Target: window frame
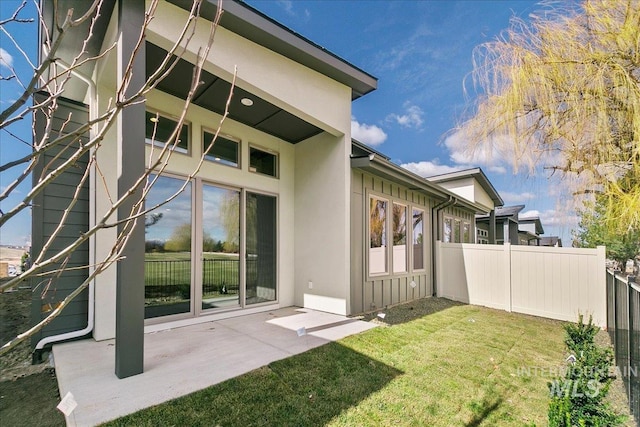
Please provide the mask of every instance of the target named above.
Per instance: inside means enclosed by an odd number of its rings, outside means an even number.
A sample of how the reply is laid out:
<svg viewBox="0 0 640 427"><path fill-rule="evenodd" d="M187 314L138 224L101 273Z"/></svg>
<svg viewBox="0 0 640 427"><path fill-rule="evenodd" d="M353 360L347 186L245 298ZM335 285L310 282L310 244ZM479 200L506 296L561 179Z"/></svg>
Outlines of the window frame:
<svg viewBox="0 0 640 427"><path fill-rule="evenodd" d="M390 202L390 198L373 193L367 194L366 215L366 230L367 236L366 241L367 245L366 256L366 272L368 277L376 277L387 276L391 274L388 239L388 221L389 223L388 209ZM371 272L371 251L372 247L371 232L371 201L375 199L386 203L385 207L384 228L383 233L385 244L384 246L379 246L384 248L384 253L385 267L384 271Z"/></svg>
<svg viewBox="0 0 640 427"><path fill-rule="evenodd" d="M153 141L146 136L146 113L150 113L172 121L177 124L180 118L153 108L145 108L145 144L162 149L165 146L166 142L157 141ZM193 143L192 130L193 126L191 121L185 120L183 122L183 128L187 127L187 149L177 146L169 151L191 157L193 150Z"/></svg>
<svg viewBox="0 0 640 427"><path fill-rule="evenodd" d="M421 272L426 271L426 266L425 257L426 253L425 248L425 227L426 209L421 208L414 205L410 205L409 207L411 210L411 237L412 245L411 243L410 265L409 272ZM416 245L413 241L413 212L414 210L422 213L422 244L421 242L422 250L422 268L415 268L414 261L415 257L414 255L415 245Z"/></svg>
<svg viewBox="0 0 640 427"><path fill-rule="evenodd" d="M251 143L249 143L248 148L248 163L247 168L250 173L254 173L259 175L276 179L279 179L280 175L280 165L279 152L268 148ZM268 174L261 172L257 170L252 170L251 161L251 151L253 150L260 151L274 156L275 160L275 174L273 175Z"/></svg>
<svg viewBox="0 0 640 427"><path fill-rule="evenodd" d="M201 152L205 160L213 164L217 164L222 165L236 169L242 169L242 140L234 136L227 134L219 133L217 138L223 138L228 141L235 142L237 146L237 159L235 165L230 162L225 161L221 160L216 160L216 158L210 154L204 154L206 149L205 144L205 135L209 134L213 137L216 131L206 127L201 127ZM215 142L214 145L215 148Z"/></svg>
<svg viewBox="0 0 640 427"><path fill-rule="evenodd" d="M392 242L391 249L392 253L390 274L400 274L409 273L409 252L407 234L407 220L409 207L409 203L401 203L396 200L391 200L392 212L391 220ZM404 225L404 243L405 253L404 270L396 270L395 261L395 240L396 236L395 231L396 231L393 226L394 216L394 205L401 206L404 210L404 216L405 220ZM396 246L402 246L401 244Z"/></svg>

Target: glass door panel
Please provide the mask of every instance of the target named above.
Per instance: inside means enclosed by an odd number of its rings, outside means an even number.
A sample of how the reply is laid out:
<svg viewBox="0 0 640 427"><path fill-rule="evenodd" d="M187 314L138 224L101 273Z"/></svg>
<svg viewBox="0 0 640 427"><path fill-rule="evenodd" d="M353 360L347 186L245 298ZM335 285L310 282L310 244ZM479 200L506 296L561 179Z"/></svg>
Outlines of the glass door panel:
<svg viewBox="0 0 640 427"><path fill-rule="evenodd" d="M276 220L277 204L276 197L266 195L247 192L246 201L246 290L245 303L248 305L276 300L277 270Z"/></svg>
<svg viewBox="0 0 640 427"><path fill-rule="evenodd" d="M202 226L202 299L201 306L203 310L217 308L239 307L240 301L240 191L204 184L202 194L203 201Z"/></svg>
<svg viewBox="0 0 640 427"><path fill-rule="evenodd" d="M187 183L185 189L172 200L154 210L145 216L145 319L191 312L191 284L192 188L191 183ZM147 209L159 204L168 199L179 190L184 183L184 179L160 176L149 192L144 203Z"/></svg>

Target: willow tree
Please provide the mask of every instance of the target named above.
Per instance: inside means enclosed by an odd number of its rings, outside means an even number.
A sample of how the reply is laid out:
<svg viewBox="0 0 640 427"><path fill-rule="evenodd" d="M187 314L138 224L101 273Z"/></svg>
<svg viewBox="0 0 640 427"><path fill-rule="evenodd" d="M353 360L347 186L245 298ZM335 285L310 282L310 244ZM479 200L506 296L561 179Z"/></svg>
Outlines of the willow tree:
<svg viewBox="0 0 640 427"><path fill-rule="evenodd" d="M640 223L640 175L640 0L586 0L577 10L551 10L539 15L532 15L529 23L513 17L510 27L496 40L477 47L474 53L473 83L479 94L473 116L459 128L473 149L496 153L518 170L527 169L531 172L545 170L548 177L562 178L562 182L578 200L584 194L597 194L607 207L603 220L610 228L621 230L637 228Z"/></svg>

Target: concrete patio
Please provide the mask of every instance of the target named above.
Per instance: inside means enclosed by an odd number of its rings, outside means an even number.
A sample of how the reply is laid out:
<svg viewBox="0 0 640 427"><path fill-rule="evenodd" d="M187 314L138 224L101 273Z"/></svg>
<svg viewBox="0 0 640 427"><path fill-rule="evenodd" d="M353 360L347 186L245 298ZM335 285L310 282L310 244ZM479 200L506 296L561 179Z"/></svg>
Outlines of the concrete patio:
<svg viewBox="0 0 640 427"><path fill-rule="evenodd" d="M118 379L114 373L115 357L114 340L100 341L86 340L56 345L52 348L61 398L70 392L79 405L67 419L68 426L92 426L207 387L245 373L280 359L304 352L332 341L373 328L373 324L342 316L305 309L292 307L210 322L159 332L145 334L145 373L124 379ZM303 326L307 334L298 334Z"/></svg>

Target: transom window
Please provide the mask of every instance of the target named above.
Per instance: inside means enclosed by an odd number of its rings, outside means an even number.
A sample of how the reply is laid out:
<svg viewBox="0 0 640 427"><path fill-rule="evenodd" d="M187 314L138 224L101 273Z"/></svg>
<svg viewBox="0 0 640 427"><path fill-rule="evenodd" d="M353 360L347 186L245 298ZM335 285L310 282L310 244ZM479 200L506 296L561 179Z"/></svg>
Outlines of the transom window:
<svg viewBox="0 0 640 427"><path fill-rule="evenodd" d="M172 135L175 131L178 124L177 120L172 119L165 115L156 112L146 111L145 118L145 139L147 143L162 147L168 143L174 147L173 150L177 152L186 153L190 153L190 142L189 138L190 132L190 123L184 122L177 136L177 144L174 139L170 141Z"/></svg>
<svg viewBox="0 0 640 427"><path fill-rule="evenodd" d="M249 150L249 171L278 178L278 157L276 153L270 152L254 147L250 147Z"/></svg>
<svg viewBox="0 0 640 427"><path fill-rule="evenodd" d="M220 135L214 140L215 133L204 131L203 134L203 153L206 152L205 159L229 166L235 167L239 167L239 152L240 154L239 142L230 137Z"/></svg>

